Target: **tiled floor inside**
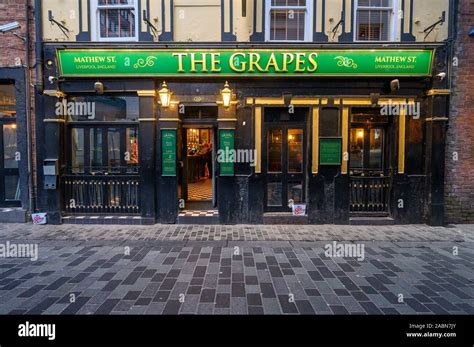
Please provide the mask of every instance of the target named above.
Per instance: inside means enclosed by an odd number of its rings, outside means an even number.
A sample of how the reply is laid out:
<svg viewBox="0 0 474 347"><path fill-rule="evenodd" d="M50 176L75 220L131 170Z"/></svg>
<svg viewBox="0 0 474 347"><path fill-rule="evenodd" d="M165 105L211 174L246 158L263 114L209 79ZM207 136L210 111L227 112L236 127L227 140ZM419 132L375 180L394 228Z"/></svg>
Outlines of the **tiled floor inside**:
<svg viewBox="0 0 474 347"><path fill-rule="evenodd" d="M203 201L212 200L212 179L201 179L201 180L195 183L188 183L188 199L190 200L199 201Z"/></svg>

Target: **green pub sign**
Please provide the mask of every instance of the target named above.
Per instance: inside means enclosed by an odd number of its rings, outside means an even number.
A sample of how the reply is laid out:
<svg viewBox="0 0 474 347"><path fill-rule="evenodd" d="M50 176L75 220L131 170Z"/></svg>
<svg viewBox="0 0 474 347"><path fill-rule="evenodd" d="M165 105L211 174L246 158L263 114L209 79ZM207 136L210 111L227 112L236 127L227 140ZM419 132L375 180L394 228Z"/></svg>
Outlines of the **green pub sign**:
<svg viewBox="0 0 474 347"><path fill-rule="evenodd" d="M218 159L220 167L220 176L233 176L234 174L235 152L234 148L235 142L234 130L226 129L221 129L219 132L219 139L220 149L218 155Z"/></svg>
<svg viewBox="0 0 474 347"><path fill-rule="evenodd" d="M341 163L342 140L339 138L320 138L320 165L340 165Z"/></svg>
<svg viewBox="0 0 474 347"><path fill-rule="evenodd" d="M132 77L136 76L153 77L189 77L193 76L206 77L250 77L255 76L282 77L286 76L297 77L324 76L429 76L432 72L433 50L407 49L306 49L178 49L162 48L155 49L58 49L57 53L60 75L64 77Z"/></svg>
<svg viewBox="0 0 474 347"><path fill-rule="evenodd" d="M176 134L176 130L162 130L162 176L176 176L177 165Z"/></svg>

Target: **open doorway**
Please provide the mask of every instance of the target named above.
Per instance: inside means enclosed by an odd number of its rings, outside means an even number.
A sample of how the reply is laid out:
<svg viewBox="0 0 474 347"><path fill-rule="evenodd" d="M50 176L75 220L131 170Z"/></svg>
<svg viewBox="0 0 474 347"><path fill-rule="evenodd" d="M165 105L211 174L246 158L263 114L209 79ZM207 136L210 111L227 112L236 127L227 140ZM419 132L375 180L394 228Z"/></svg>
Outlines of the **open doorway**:
<svg viewBox="0 0 474 347"><path fill-rule="evenodd" d="M182 139L183 137L182 157L181 198L186 202L186 209L190 210L209 210L215 208L217 204L216 202L215 165L215 130L211 127L200 127L197 125L183 128Z"/></svg>

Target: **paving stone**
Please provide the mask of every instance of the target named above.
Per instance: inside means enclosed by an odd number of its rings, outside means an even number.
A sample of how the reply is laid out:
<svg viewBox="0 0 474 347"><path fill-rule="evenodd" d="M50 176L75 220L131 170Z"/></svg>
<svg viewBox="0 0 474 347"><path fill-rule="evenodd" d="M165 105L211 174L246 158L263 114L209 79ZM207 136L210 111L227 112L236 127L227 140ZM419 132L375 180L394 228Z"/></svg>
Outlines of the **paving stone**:
<svg viewBox="0 0 474 347"><path fill-rule="evenodd" d="M88 227L71 225L42 227L26 225L0 226L0 240L38 240L47 259L36 262L13 262L0 264L0 291L2 298L1 313L91 314L95 313L160 314L166 312L170 314L293 314L473 314L472 300L474 296L472 265L474 258L474 227L434 228L426 226L201 226L100 226ZM375 240L366 245L364 262L351 258L329 258L324 255L324 247L331 240L352 242ZM457 258L450 253L454 243L462 250ZM123 244L131 245L131 256L123 256ZM397 303L399 293L404 294L405 303ZM76 303L69 302L71 292L76 295ZM240 255L234 255L235 247L239 247Z"/></svg>

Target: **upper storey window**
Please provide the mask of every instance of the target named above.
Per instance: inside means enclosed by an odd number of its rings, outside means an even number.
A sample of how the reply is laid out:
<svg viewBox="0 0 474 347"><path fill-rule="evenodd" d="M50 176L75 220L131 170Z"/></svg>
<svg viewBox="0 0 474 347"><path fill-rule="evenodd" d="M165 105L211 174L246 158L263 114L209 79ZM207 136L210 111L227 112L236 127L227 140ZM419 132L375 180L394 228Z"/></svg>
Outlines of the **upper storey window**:
<svg viewBox="0 0 474 347"><path fill-rule="evenodd" d="M396 30L396 21L394 17L395 12L394 9L397 4L398 0L357 0L356 15L356 41L394 41L397 39Z"/></svg>
<svg viewBox="0 0 474 347"><path fill-rule="evenodd" d="M101 41L136 41L138 38L137 29L138 25L137 20L137 0L94 0L95 6L95 20L96 30L94 30L96 40Z"/></svg>
<svg viewBox="0 0 474 347"><path fill-rule="evenodd" d="M266 41L310 41L312 32L311 28L312 22L311 10L312 4L312 0L267 0L266 33Z"/></svg>

